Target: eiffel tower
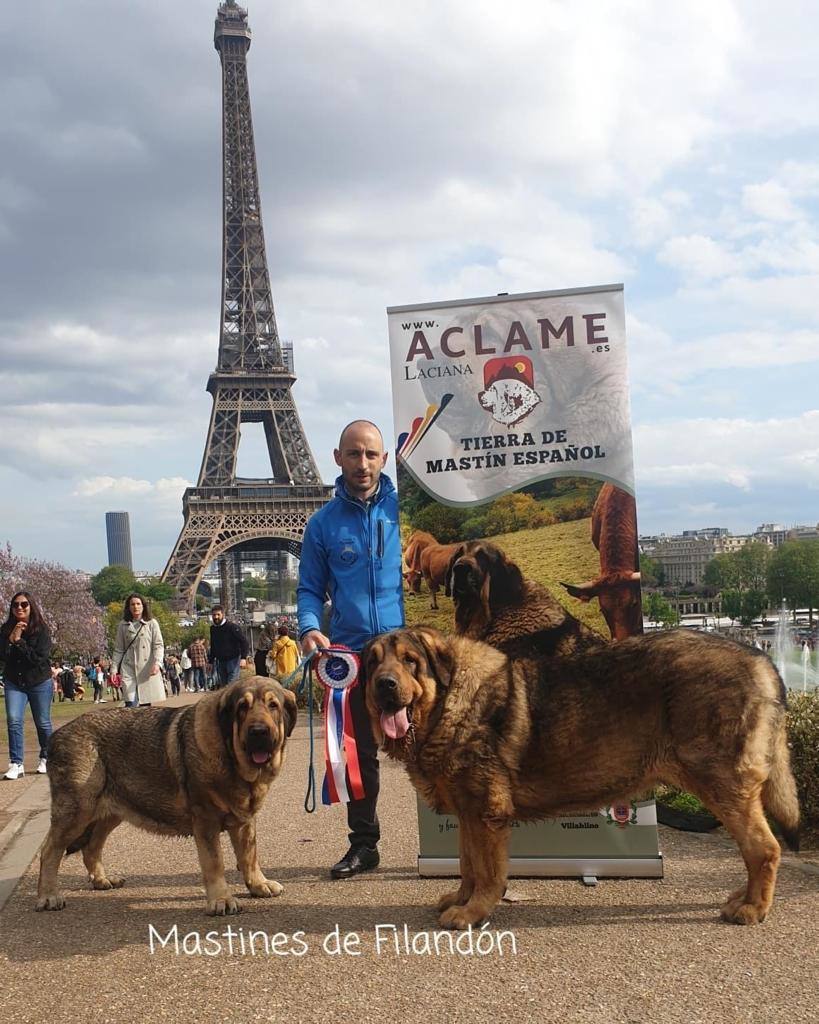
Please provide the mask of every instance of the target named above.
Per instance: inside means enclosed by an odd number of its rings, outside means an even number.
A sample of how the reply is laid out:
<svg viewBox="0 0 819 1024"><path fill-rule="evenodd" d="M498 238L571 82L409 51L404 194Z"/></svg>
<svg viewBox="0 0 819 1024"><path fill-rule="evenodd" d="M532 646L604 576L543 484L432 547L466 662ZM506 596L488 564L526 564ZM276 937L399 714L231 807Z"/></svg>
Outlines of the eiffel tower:
<svg viewBox="0 0 819 1024"><path fill-rule="evenodd" d="M251 37L246 11L233 0L225 0L218 8L213 42L221 58L223 95L223 241L222 314L217 369L208 378L207 391L214 397L210 424L197 486L187 488L183 497L184 526L161 578L175 587L186 606L192 610L200 581L211 562L219 559L223 604L232 611L239 611L242 556L287 551L298 556L308 517L332 497L333 489L322 483L290 390L295 381L290 351L283 351L276 326L264 241L246 62ZM242 423L263 423L272 472L271 479L236 478L236 465Z"/></svg>

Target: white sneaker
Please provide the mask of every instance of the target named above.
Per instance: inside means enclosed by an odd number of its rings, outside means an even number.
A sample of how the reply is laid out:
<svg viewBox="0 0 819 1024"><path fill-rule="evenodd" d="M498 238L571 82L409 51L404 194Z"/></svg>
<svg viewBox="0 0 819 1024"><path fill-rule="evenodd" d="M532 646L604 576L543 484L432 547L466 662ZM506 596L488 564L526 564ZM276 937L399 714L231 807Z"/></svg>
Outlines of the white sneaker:
<svg viewBox="0 0 819 1024"><path fill-rule="evenodd" d="M10 763L7 771L4 776L4 779L9 780L15 780L25 775L24 766L19 763Z"/></svg>
<svg viewBox="0 0 819 1024"><path fill-rule="evenodd" d="M40 758L38 764L36 771L39 774L47 774L47 760L44 758Z"/></svg>

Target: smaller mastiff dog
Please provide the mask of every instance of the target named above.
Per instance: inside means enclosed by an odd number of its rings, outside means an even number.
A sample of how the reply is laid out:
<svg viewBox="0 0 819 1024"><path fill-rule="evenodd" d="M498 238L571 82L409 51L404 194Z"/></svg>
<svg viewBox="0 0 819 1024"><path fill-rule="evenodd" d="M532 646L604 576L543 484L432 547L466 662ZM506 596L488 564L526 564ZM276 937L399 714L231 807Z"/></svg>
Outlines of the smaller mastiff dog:
<svg viewBox="0 0 819 1024"><path fill-rule="evenodd" d="M481 540L454 545L447 572L445 593L455 601L455 633L490 644L512 658L558 656L568 656L606 643L605 639L572 615L538 582L524 578L519 566L494 544Z"/></svg>
<svg viewBox="0 0 819 1024"><path fill-rule="evenodd" d="M295 725L297 714L295 696L270 678L254 677L208 694L196 703L180 708L115 709L76 718L52 734L48 756L48 774L51 791L51 826L41 852L37 910L60 910L66 904L56 885L62 855L80 850L94 890L123 886L123 879L107 874L102 862L102 849L111 831L124 821L163 836L192 835L195 839L206 891L208 915L237 914L241 908L227 887L219 835L227 830L247 889L255 897L279 896L283 886L264 877L257 858L255 817L283 764L286 740Z"/></svg>
<svg viewBox="0 0 819 1024"><path fill-rule="evenodd" d="M597 810L624 796L642 796L660 781L692 791L720 818L739 845L747 870L747 883L730 895L721 912L724 919L741 925L762 922L772 905L781 848L766 822L765 810L779 823L788 845L798 846L799 809L786 738L784 685L770 660L761 652L726 639L682 630L631 638L569 657L512 660L488 645L460 636L447 637L429 626L397 630L374 638L363 651L367 707L376 735L381 735L388 755L403 762L414 785L434 810L459 816L461 887L438 902L440 926L463 929L488 918L505 890L508 866L507 847L511 823Z"/></svg>

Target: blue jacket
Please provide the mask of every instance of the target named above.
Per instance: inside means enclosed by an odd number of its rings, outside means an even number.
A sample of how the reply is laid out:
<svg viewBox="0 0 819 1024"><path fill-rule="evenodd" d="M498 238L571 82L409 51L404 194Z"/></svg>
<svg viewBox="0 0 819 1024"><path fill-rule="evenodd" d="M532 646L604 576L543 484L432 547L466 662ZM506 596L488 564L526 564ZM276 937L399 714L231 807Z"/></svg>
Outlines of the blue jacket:
<svg viewBox="0 0 819 1024"><path fill-rule="evenodd" d="M376 498L366 504L348 495L341 476L337 479L335 498L311 516L304 533L299 572L298 599L299 637L313 629L322 630L323 606L328 593L332 601L332 613L329 631L331 641L358 651L376 634L404 625L400 532L397 495L393 482L382 473Z"/></svg>

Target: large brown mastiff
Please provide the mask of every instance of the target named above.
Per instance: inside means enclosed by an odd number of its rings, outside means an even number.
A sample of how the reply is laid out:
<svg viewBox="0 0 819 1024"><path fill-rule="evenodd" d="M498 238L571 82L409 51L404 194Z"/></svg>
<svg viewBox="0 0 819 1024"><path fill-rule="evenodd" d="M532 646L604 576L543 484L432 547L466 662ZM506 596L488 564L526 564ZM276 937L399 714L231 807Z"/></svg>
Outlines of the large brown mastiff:
<svg viewBox="0 0 819 1024"><path fill-rule="evenodd" d="M738 844L747 868L747 884L731 894L721 911L724 919L740 924L761 923L772 905L781 848L766 822L765 811L778 821L790 846L798 843L799 810L785 732L785 692L775 667L760 651L720 638L681 630L634 638L569 657L514 661L488 645L462 637L447 637L430 627L398 630L375 638L364 651L366 701L374 729L381 734L388 755L404 763L416 788L436 812L458 815L462 885L439 902L440 925L455 929L477 924L488 918L505 890L508 869L507 846L511 823L598 810L625 796L644 795L657 781L679 786L697 795L723 822Z"/></svg>

